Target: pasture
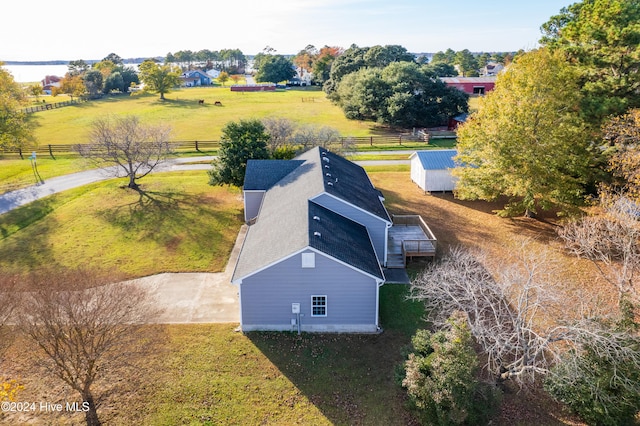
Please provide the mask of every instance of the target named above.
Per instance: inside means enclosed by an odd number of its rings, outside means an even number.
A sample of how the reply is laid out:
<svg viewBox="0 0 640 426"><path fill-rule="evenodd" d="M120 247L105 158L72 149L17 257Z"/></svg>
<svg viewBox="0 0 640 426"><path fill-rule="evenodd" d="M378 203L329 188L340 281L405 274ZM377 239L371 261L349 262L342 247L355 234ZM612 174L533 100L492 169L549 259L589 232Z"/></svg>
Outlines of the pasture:
<svg viewBox="0 0 640 426"><path fill-rule="evenodd" d="M272 92L231 92L228 87L197 87L177 89L166 95L166 100L162 101L157 94L136 93L130 96L114 96L66 107L34 113L31 118L37 126L35 134L38 144L70 144L87 143L90 124L99 117L110 115L133 114L139 116L143 123L153 125L168 125L173 129L171 140L219 140L222 128L226 123L243 118L281 117L290 119L294 122L321 126L328 125L335 128L344 136L370 136L386 131L377 127L375 123L347 120L341 109L330 102L323 91L316 88L289 89ZM216 106L217 101L222 105ZM198 102L204 100L203 105Z"/></svg>

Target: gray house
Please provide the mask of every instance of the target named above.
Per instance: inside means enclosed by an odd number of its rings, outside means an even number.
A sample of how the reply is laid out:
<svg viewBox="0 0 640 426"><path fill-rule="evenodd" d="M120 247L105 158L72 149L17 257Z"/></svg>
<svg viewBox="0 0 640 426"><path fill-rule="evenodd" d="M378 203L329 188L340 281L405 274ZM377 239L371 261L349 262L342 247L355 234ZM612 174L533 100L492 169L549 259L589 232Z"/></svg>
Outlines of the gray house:
<svg viewBox="0 0 640 426"><path fill-rule="evenodd" d="M257 160L248 162L244 187L245 219L251 223L231 281L239 288L241 327L243 331L262 330L294 330L328 332L375 332L379 330L378 313L379 288L385 281L383 270L387 260L389 233L392 223L384 205L382 194L373 186L366 173L361 167L322 148L314 148L291 160Z"/></svg>

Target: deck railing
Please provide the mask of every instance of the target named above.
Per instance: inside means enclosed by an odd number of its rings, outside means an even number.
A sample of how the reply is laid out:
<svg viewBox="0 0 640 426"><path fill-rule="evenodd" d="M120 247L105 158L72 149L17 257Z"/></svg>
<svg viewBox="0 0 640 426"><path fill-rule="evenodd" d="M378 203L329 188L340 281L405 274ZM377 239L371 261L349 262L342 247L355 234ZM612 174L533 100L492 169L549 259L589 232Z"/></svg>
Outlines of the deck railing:
<svg viewBox="0 0 640 426"><path fill-rule="evenodd" d="M419 226L423 231L427 238L428 239L414 240L402 240L402 253L406 264L406 257L423 256L429 256L434 257L437 249L437 239L429 227L420 215L393 215L392 219L394 226L410 225L415 226Z"/></svg>

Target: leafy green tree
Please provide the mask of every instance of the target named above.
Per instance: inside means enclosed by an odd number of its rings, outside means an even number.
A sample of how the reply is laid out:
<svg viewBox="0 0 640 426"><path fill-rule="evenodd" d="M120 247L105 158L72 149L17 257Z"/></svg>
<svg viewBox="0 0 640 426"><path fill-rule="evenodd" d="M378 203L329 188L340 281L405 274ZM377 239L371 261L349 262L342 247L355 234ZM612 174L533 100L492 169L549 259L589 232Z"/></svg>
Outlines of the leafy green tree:
<svg viewBox="0 0 640 426"><path fill-rule="evenodd" d="M38 83L31 85L28 88L29 93L36 98L36 101L38 101L40 96L43 94L43 87Z"/></svg>
<svg viewBox="0 0 640 426"><path fill-rule="evenodd" d="M386 121L386 111L388 99L392 94L391 89L387 83L382 79L382 70L374 68L364 68L360 70L346 75L341 81L336 94L339 100L337 103L343 110L347 119L366 120L374 120L382 122Z"/></svg>
<svg viewBox="0 0 640 426"><path fill-rule="evenodd" d="M100 71L96 70L88 70L83 76L83 80L87 91L91 96L95 96L102 91L103 87L103 75Z"/></svg>
<svg viewBox="0 0 640 426"><path fill-rule="evenodd" d="M365 61L364 56L369 48L361 48L354 44L351 46L333 61L328 79L323 86L323 90L328 94L329 98L335 101L335 94L341 81L344 76L357 71L365 67Z"/></svg>
<svg viewBox="0 0 640 426"><path fill-rule="evenodd" d="M558 15L552 17L542 27L543 36L540 42L554 50L561 50L580 72L580 85L584 94L583 105L584 112L589 119L601 123L607 116L623 114L627 109L640 106L640 71L640 3L636 0L585 0L562 9Z"/></svg>
<svg viewBox="0 0 640 426"><path fill-rule="evenodd" d="M26 102L25 94L19 84L15 82L11 73L0 66L0 149L8 149L21 147L34 140L33 135L33 123L29 121L27 115L20 109Z"/></svg>
<svg viewBox="0 0 640 426"><path fill-rule="evenodd" d="M228 73L225 71L221 71L217 79L224 87L224 84L228 81L230 77Z"/></svg>
<svg viewBox="0 0 640 426"><path fill-rule="evenodd" d="M261 82L271 82L276 83L289 80L296 75L292 62L282 55L269 55L262 60L259 68L256 74L256 81Z"/></svg>
<svg viewBox="0 0 640 426"><path fill-rule="evenodd" d="M436 76L439 77L453 77L458 75L457 71L453 65L443 62L434 62L432 61L426 65L426 68Z"/></svg>
<svg viewBox="0 0 640 426"><path fill-rule="evenodd" d="M145 86L145 90L148 91L159 93L161 101L165 99L164 95L170 92L170 90L179 84L179 68L169 65L164 65L160 66L151 60L145 60L139 67L141 80Z"/></svg>
<svg viewBox="0 0 640 426"><path fill-rule="evenodd" d="M413 54L409 53L403 46L397 45L384 45L386 46L377 45L368 49L363 58L366 66L371 67L383 68L394 62L414 62L415 58Z"/></svg>
<svg viewBox="0 0 640 426"><path fill-rule="evenodd" d="M269 135L261 121L254 119L246 120L242 119L236 122L229 122L223 127L220 147L217 160L212 163L213 168L209 172L209 185L231 185L242 187L244 182L244 177L246 169L246 164L249 159L269 159L269 152L267 146Z"/></svg>
<svg viewBox="0 0 640 426"><path fill-rule="evenodd" d="M60 88L54 88L52 93L55 97L59 93L63 93L69 95L73 101L74 96L79 97L83 95L86 91L85 85L81 75L74 75L71 73L67 73L67 75L61 80L60 84Z"/></svg>
<svg viewBox="0 0 640 426"><path fill-rule="evenodd" d="M609 169L616 180L614 183L614 190L622 192L627 197L633 198L640 203L640 109L634 109L622 116L614 117L605 124L604 129L604 135L606 140L613 145L613 152L609 159Z"/></svg>
<svg viewBox="0 0 640 426"><path fill-rule="evenodd" d="M459 68L463 76L478 76L478 63L475 57L468 49L465 49L457 52L455 58L455 63Z"/></svg>
<svg viewBox="0 0 640 426"><path fill-rule="evenodd" d="M610 426L635 425L640 408L640 369L637 363L637 357L628 357L616 351L608 351L589 342L585 342L580 351L574 350L567 352L546 378L544 388L555 399L565 404L590 425ZM640 339L631 332L626 339L625 346L637 353L640 349Z"/></svg>
<svg viewBox="0 0 640 426"><path fill-rule="evenodd" d="M318 54L313 66L313 81L317 84L323 85L330 77L332 65L336 58L342 54L343 49L339 47L335 47L323 46Z"/></svg>
<svg viewBox="0 0 640 426"><path fill-rule="evenodd" d="M140 82L138 74L134 68L129 66L118 66L113 72L119 72L123 80L123 86L125 89L129 88L133 84L139 84Z"/></svg>
<svg viewBox="0 0 640 426"><path fill-rule="evenodd" d="M124 80L120 72L112 72L105 80L103 92L108 93L112 91L116 91L125 92L125 87Z"/></svg>
<svg viewBox="0 0 640 426"><path fill-rule="evenodd" d="M68 73L72 76L82 75L92 67L87 63L83 60L81 59L79 60L70 61L68 65Z"/></svg>
<svg viewBox="0 0 640 426"><path fill-rule="evenodd" d="M458 130L458 152L457 161L464 165L453 172L459 179L456 194L463 199L495 200L500 196L510 196L511 202L499 213L503 215L532 214L541 209L545 210L557 207L567 210L582 200L584 185L588 182L593 155L589 149L588 134L579 113L580 94L574 69L569 66L560 55L551 53L544 48L520 56L498 79L494 90L481 101L478 112Z"/></svg>
<svg viewBox="0 0 640 426"><path fill-rule="evenodd" d="M429 127L445 124L448 117L467 111L467 96L459 90L449 88L432 74L426 66L421 66L414 62L394 62L383 68L365 68L345 76L339 85L336 97L347 118L374 120L384 124L402 127L424 126Z"/></svg>
<svg viewBox="0 0 640 426"><path fill-rule="evenodd" d="M114 53L111 53L104 58L103 57L103 61L109 61L116 65L123 65L123 59L118 55Z"/></svg>
<svg viewBox="0 0 640 426"><path fill-rule="evenodd" d="M473 347L473 341L470 329L463 314L458 313L451 316L449 320L449 329L439 331L433 334L426 330L419 330L412 338L413 351L404 365L405 375L402 384L406 389L411 400L422 413L422 418L426 423L442 425L463 424L481 424L487 421L487 415L497 402L497 393L490 387L479 382L476 375L479 368L479 362Z"/></svg>

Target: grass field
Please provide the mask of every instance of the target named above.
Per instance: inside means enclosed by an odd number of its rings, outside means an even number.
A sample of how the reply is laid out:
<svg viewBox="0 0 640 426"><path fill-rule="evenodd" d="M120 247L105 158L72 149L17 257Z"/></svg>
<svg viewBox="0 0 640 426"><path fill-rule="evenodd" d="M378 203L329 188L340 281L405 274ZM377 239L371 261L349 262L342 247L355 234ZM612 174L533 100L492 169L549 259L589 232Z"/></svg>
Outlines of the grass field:
<svg viewBox="0 0 640 426"><path fill-rule="evenodd" d="M255 92L251 93L231 92L228 87L197 87L177 89L166 95L166 101L159 100L159 95L151 94L137 94L130 96L116 96L56 109L39 112L31 115L37 127L35 135L39 144L67 144L86 143L90 126L96 118L108 115L134 114L140 117L143 123L152 124L168 124L173 128L171 140L219 140L222 128L227 122L245 118L284 117L299 123L322 125L330 125L346 136L368 136L383 132L374 123L348 120L344 116L342 110L327 99L325 93L316 88L281 90L274 92ZM197 103L201 98L205 101L204 106ZM214 106L215 101L221 102L222 106Z"/></svg>
<svg viewBox="0 0 640 426"><path fill-rule="evenodd" d="M141 193L121 187L123 180L111 180L56 194L0 216L0 265L1 269L23 271L49 265L58 265L71 268L83 265L118 272L131 278L161 272L206 271L223 271L242 221L242 203L238 189L209 186L206 171L149 175L141 181Z"/></svg>

